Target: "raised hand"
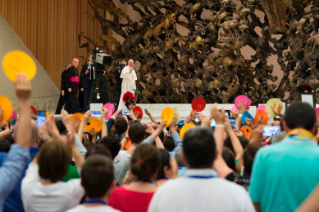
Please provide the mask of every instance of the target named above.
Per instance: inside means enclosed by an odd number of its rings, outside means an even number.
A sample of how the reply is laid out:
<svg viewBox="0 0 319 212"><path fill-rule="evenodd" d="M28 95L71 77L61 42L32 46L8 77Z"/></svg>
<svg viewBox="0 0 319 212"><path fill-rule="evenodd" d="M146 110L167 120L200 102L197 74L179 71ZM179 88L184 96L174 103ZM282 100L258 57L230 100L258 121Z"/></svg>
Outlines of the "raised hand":
<svg viewBox="0 0 319 212"><path fill-rule="evenodd" d="M20 74L18 73L16 78L15 87L15 93L18 98L19 101L28 101L30 97L31 93L31 85L28 79L26 74L22 73Z"/></svg>
<svg viewBox="0 0 319 212"><path fill-rule="evenodd" d="M218 105L216 102L211 108L210 113L211 111L211 118L214 119L217 125L219 124L224 125L225 121L225 112L223 108L219 111L218 109Z"/></svg>
<svg viewBox="0 0 319 212"><path fill-rule="evenodd" d="M102 107L101 110L101 115L102 113L101 120L104 121L105 121L107 116L109 112L106 108Z"/></svg>

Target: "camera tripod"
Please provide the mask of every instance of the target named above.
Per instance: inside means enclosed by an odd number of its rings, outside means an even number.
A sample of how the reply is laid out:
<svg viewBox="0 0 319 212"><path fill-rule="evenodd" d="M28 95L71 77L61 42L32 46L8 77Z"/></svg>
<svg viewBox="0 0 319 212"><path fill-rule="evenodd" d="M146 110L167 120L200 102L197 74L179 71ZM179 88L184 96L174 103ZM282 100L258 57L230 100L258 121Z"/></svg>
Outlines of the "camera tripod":
<svg viewBox="0 0 319 212"><path fill-rule="evenodd" d="M114 105L115 109L117 105L118 104L114 102L112 96L109 91L109 88L107 80L103 74L101 73L96 73L95 78L95 79L93 82L92 88L90 94L90 95L87 106L87 110L89 110L90 104L91 103L103 103L103 105L111 100L110 102ZM97 99L97 94L99 93L100 95L100 99Z"/></svg>

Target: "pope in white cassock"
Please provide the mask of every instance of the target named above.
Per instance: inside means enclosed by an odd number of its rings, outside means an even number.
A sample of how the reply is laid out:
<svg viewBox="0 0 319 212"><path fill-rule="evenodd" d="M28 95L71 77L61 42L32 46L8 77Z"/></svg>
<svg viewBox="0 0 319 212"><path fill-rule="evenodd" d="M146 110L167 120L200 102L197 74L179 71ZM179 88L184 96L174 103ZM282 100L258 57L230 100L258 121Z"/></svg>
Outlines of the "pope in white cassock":
<svg viewBox="0 0 319 212"><path fill-rule="evenodd" d="M136 90L136 86L135 82L137 79L136 73L134 69L134 62L132 59L128 61L128 65L124 68L123 69L120 76L123 80L122 82L122 86L121 95L119 103L118 110L127 110L127 107L126 109L125 104L123 101L123 95L128 91L134 94L134 90Z"/></svg>

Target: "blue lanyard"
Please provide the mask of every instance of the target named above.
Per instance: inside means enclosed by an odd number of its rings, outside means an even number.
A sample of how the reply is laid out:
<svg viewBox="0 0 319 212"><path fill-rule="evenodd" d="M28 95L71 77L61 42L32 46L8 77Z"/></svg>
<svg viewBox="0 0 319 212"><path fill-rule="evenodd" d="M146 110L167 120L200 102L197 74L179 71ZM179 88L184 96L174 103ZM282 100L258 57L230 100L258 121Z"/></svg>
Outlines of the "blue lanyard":
<svg viewBox="0 0 319 212"><path fill-rule="evenodd" d="M164 180L167 180L168 178L164 176L164 177L160 179Z"/></svg>
<svg viewBox="0 0 319 212"><path fill-rule="evenodd" d="M209 175L211 176L199 176L193 175L195 176L186 176L190 178L204 179L217 178L217 176Z"/></svg>
<svg viewBox="0 0 319 212"><path fill-rule="evenodd" d="M91 199L92 200L87 200L82 203L85 204L100 204L107 205L107 203L106 202L101 200L97 200Z"/></svg>
<svg viewBox="0 0 319 212"><path fill-rule="evenodd" d="M153 184L153 181L149 180L143 180L139 178L138 178L134 181L137 182L145 182Z"/></svg>
<svg viewBox="0 0 319 212"><path fill-rule="evenodd" d="M129 149L133 150L137 148L135 146L130 146L132 147Z"/></svg>

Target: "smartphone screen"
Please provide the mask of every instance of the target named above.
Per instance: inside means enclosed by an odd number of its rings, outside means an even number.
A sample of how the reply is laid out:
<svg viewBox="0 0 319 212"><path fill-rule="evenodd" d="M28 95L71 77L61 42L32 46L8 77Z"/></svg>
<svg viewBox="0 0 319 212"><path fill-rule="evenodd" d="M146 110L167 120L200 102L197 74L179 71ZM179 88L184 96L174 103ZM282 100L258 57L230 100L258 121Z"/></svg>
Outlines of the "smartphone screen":
<svg viewBox="0 0 319 212"><path fill-rule="evenodd" d="M37 111L37 123L38 127L41 127L47 119L46 116L46 111Z"/></svg>
<svg viewBox="0 0 319 212"><path fill-rule="evenodd" d="M122 115L128 116L130 112L130 110L123 110L121 111Z"/></svg>
<svg viewBox="0 0 319 212"><path fill-rule="evenodd" d="M235 125L236 119L230 118L229 120L231 124L233 130L235 127Z"/></svg>
<svg viewBox="0 0 319 212"><path fill-rule="evenodd" d="M91 117L96 117L100 118L101 116L101 109L103 106L103 104L101 103L91 103L90 105L90 109L92 112Z"/></svg>
<svg viewBox="0 0 319 212"><path fill-rule="evenodd" d="M280 126L265 126L263 129L263 136L266 137L271 137L279 133L280 131Z"/></svg>
<svg viewBox="0 0 319 212"><path fill-rule="evenodd" d="M216 123L214 119L213 119L210 126L212 127L216 127Z"/></svg>

